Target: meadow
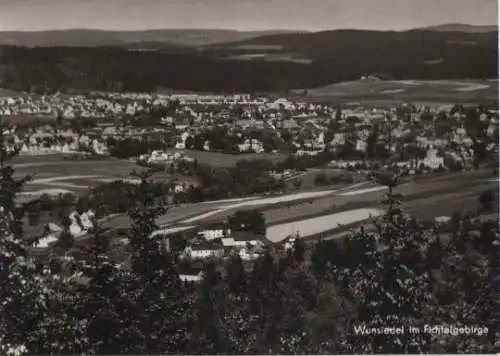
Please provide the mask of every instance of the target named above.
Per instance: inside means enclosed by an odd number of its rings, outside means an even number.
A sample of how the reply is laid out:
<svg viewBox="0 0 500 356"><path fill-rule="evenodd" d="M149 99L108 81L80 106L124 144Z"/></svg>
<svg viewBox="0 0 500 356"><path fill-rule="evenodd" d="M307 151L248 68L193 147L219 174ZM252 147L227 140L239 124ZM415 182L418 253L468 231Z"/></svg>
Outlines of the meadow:
<svg viewBox="0 0 500 356"><path fill-rule="evenodd" d="M364 208L360 209L350 210L332 214L281 224L273 225L267 228L266 235L269 240L273 242L279 242L290 236L298 235L301 237L306 237L318 234L347 225L363 221L379 216L384 213L382 209Z"/></svg>
<svg viewBox="0 0 500 356"><path fill-rule="evenodd" d="M25 186L25 192L32 193L48 189L61 189L69 192L82 193L93 187L102 183L102 181L117 179L128 178L133 170L140 170L140 167L133 162L111 158L80 160L65 159L59 156L49 156L27 157L17 157L13 162L13 167L15 170L16 176L21 177L27 175L31 175L34 179ZM58 192L54 190L53 193Z"/></svg>
<svg viewBox="0 0 500 356"><path fill-rule="evenodd" d="M168 149L167 152L172 153L179 152L187 155L195 159L200 163L206 164L216 168L225 168L234 167L239 160L251 160L264 159L269 160L274 163L280 162L285 160L287 156L281 153L263 153L259 154L255 153L243 154L228 154L216 152L211 152L194 150L180 149Z"/></svg>
<svg viewBox="0 0 500 356"><path fill-rule="evenodd" d="M377 107L393 106L402 102L408 102L425 105L436 106L445 104L464 103L489 103L498 101L498 80L493 79L489 80L394 80L390 81L380 80L361 80L339 83L311 89L307 89L307 95L304 95L304 90L293 91L293 95L304 100L317 101L332 101L341 102L347 105L373 105Z"/></svg>

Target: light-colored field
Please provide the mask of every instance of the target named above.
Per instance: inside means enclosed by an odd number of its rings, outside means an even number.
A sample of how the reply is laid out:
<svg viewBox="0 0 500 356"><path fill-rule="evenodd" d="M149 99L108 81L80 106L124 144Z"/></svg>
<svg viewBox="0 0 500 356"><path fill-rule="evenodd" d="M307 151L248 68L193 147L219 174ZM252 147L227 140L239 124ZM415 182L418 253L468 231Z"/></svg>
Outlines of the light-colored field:
<svg viewBox="0 0 500 356"><path fill-rule="evenodd" d="M383 94L393 94L400 93L405 91L405 89L399 88L395 89L387 89L380 92Z"/></svg>
<svg viewBox="0 0 500 356"><path fill-rule="evenodd" d="M479 103L493 101L498 101L498 83L490 80L406 80L382 81L359 80L334 84L318 88L308 89L308 96L301 96L303 90L292 91L303 100L316 101L333 99L347 103L355 102L359 105L392 106L400 102L427 103L454 103L458 102Z"/></svg>
<svg viewBox="0 0 500 356"><path fill-rule="evenodd" d="M140 184L141 181L139 179L121 178L102 178L100 179L96 179L96 181L103 183L110 183L118 181L123 181L124 183L133 184Z"/></svg>
<svg viewBox="0 0 500 356"><path fill-rule="evenodd" d="M157 230L154 232L153 232L152 236L162 235L171 234L188 230L192 229L196 226L181 226L177 227L168 227L163 229Z"/></svg>
<svg viewBox="0 0 500 356"><path fill-rule="evenodd" d="M258 206L270 205L277 204L285 202L291 202L304 199L312 199L332 194L338 191L336 190L324 190L326 191L305 192L274 197L263 198L246 201L241 201L234 204L230 204L182 221L183 224L190 223L205 219L214 215L216 215L229 210L238 209L247 209Z"/></svg>
<svg viewBox="0 0 500 356"><path fill-rule="evenodd" d="M456 91L460 91L465 92L471 91L484 90L490 88L490 85L482 84L473 84L466 87L457 88Z"/></svg>
<svg viewBox="0 0 500 356"><path fill-rule="evenodd" d="M370 217L374 217L382 215L384 210L376 209L355 209L357 210L352 210L299 221L271 226L267 228L266 237L273 242L278 242L283 240L289 236L293 236L297 234L301 237L306 237L314 235L340 227L343 225L347 225L369 219Z"/></svg>
<svg viewBox="0 0 500 356"><path fill-rule="evenodd" d="M369 193L383 191L387 189L387 187L383 186L377 186L373 187L356 190L350 191L339 193L339 196L350 196L361 195Z"/></svg>
<svg viewBox="0 0 500 356"><path fill-rule="evenodd" d="M74 175L72 176L56 177L40 179L35 179L27 184L42 184L51 183L70 180L77 179L89 179L96 178L99 176L89 175Z"/></svg>
<svg viewBox="0 0 500 356"><path fill-rule="evenodd" d="M142 170L135 163L122 160L113 159L89 160L76 160L66 159L56 156L50 156L46 157L22 157L14 159L13 166L17 177L28 175L33 176L34 180L30 181L25 187L25 191L35 191L47 188L68 190L79 193L103 183L121 179L127 180L133 170Z"/></svg>
<svg viewBox="0 0 500 356"><path fill-rule="evenodd" d="M8 89L4 89L0 88L0 99L5 98L16 97L22 94L18 92Z"/></svg>
<svg viewBox="0 0 500 356"><path fill-rule="evenodd" d="M257 199L261 197L255 196L257 197L239 198L227 199L223 199L219 200L202 202L201 204L213 204L230 203L239 202Z"/></svg>
<svg viewBox="0 0 500 356"><path fill-rule="evenodd" d="M327 190L320 192L309 192L314 194L312 199L300 199L312 195L297 194L280 197L268 197L235 203L223 201L203 204L188 204L170 208L166 214L158 219L157 223L161 226L172 227L186 225L201 225L211 222L225 220L230 215L237 211L247 209L250 205L254 209L263 209L266 220L269 224L280 224L291 221L289 219L301 220L333 213L361 208L380 208L383 200L383 189L368 189L373 182L361 184L355 184L337 191ZM419 217L429 217L445 215L451 215L455 210L466 209L478 209L478 197L481 192L488 189L496 189L498 183L491 180L491 172L487 170L437 175L415 178L412 182L396 187L395 192L403 195L403 208ZM130 226L130 222L126 216L122 215L109 220L106 225L110 228L124 228ZM280 205L264 204L283 200L291 204ZM357 191L363 193L346 195L342 193ZM466 201L465 205L459 201ZM296 197L294 201L290 196Z"/></svg>

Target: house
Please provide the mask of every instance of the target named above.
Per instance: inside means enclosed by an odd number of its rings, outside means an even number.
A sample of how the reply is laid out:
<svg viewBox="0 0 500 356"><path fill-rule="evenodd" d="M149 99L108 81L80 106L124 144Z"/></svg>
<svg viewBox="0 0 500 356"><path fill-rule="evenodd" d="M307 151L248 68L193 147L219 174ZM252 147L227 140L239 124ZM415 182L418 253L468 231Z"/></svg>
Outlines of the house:
<svg viewBox="0 0 500 356"><path fill-rule="evenodd" d="M85 212L80 215L76 211L72 213L69 217L71 224L69 227L69 231L73 237L77 237L85 235L93 226L92 220L96 214L90 210L87 212Z"/></svg>
<svg viewBox="0 0 500 356"><path fill-rule="evenodd" d="M435 218L435 221L440 224L448 223L451 219L449 216L440 216Z"/></svg>
<svg viewBox="0 0 500 356"><path fill-rule="evenodd" d="M265 237L261 235L258 235L250 231L236 231L232 232L229 232L226 238L222 240L223 245L229 247L239 247L237 248L246 247L259 248L263 246L263 241Z"/></svg>
<svg viewBox="0 0 500 356"><path fill-rule="evenodd" d="M289 250L293 248L294 245L297 238L299 238L297 233L297 236L290 236L286 238L286 239L282 241L283 246L285 250Z"/></svg>
<svg viewBox="0 0 500 356"><path fill-rule="evenodd" d="M239 254L240 258L244 261L250 261L258 259L260 255L261 254L250 251L245 248L242 248L239 252Z"/></svg>
<svg viewBox="0 0 500 356"><path fill-rule="evenodd" d="M184 255L192 259L204 259L212 257L219 258L223 257L225 252L223 246L221 245L210 243L199 243L194 245L186 247L184 251Z"/></svg>
<svg viewBox="0 0 500 356"><path fill-rule="evenodd" d="M199 282L203 280L203 275L200 271L200 273L195 275L187 274L180 274L179 277L183 282Z"/></svg>
<svg viewBox="0 0 500 356"><path fill-rule="evenodd" d="M177 143L176 144L175 148L180 149L186 149L185 143L187 138L190 136L190 133L186 131L181 134Z"/></svg>
<svg viewBox="0 0 500 356"><path fill-rule="evenodd" d="M33 109L32 105L28 104L21 104L19 107L19 112L22 114L30 114L34 113L34 109Z"/></svg>
<svg viewBox="0 0 500 356"><path fill-rule="evenodd" d="M251 152L260 153L264 152L264 150L262 142L256 139L251 138L253 139L246 139L242 144L238 144L238 150L241 152Z"/></svg>
<svg viewBox="0 0 500 356"><path fill-rule="evenodd" d="M59 237L63 230L62 228L57 225L53 223L50 223L46 225L46 234L38 241L34 247L41 248L46 248L58 241Z"/></svg>
<svg viewBox="0 0 500 356"><path fill-rule="evenodd" d="M205 240L210 241L214 241L212 240L224 238L226 234L230 233L230 230L226 230L223 228L216 228L212 229L208 229L198 232L198 235L202 236Z"/></svg>

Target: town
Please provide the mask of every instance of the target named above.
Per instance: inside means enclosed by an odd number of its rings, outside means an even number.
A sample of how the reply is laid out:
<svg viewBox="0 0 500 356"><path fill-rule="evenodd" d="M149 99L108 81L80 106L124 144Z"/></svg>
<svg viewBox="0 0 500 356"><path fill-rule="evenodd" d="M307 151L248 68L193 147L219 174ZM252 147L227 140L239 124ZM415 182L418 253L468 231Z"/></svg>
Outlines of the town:
<svg viewBox="0 0 500 356"><path fill-rule="evenodd" d="M499 206L498 8L491 0L375 0L255 1L59 0L3 1L0 17L0 355L205 355L498 354L500 350L500 315L498 308L500 223Z"/></svg>
<svg viewBox="0 0 500 356"><path fill-rule="evenodd" d="M448 172L464 172L489 167L495 170L498 153L498 110L494 107L443 105L431 107L406 104L393 108L347 108L293 101L285 98L255 97L245 94L225 95L113 93L96 92L85 95L25 96L2 98L0 109L5 120L15 123L8 133L23 162L42 162L45 157L65 157L59 164L64 165L70 160L106 161L111 158L125 160L132 167L155 168L161 172L153 177L168 186L165 191L176 208L201 202L254 199L252 204L239 203L242 211L249 211L245 206L277 210L279 205L288 204L288 209L307 200L313 204L315 191L333 186L348 190L350 185L370 184L372 172L379 167L395 167L404 176L415 177ZM106 227L123 228L124 224L116 214L123 215L127 211L110 200L89 201L87 191L108 194L120 184L131 184L134 180L125 171L124 176L83 182L88 186L76 185L56 177L34 180L41 189L31 189L22 197L25 202L36 199L56 202L38 204L37 210L31 213L30 230L44 222L44 233L35 250L39 253L59 245L60 240L68 240L63 244L68 250L77 242L84 243L92 226L88 214L106 220ZM290 228L284 233L274 229L274 237L267 237L262 213L244 228L227 222L238 215L234 203L218 209L236 212L231 216L196 221L180 214L174 221L167 219L154 234L161 234L167 243L172 236L183 241L181 255L192 260L229 256L236 252L243 260L250 261L260 257L264 243L277 242L289 249L296 237ZM257 179L225 178L216 172L226 172L231 165L251 170ZM49 210L68 203L76 209L72 211L65 205L65 212L56 219L40 218L45 213L54 216ZM332 216L320 236L336 235L339 225ZM307 217L329 214L323 209L309 209ZM377 214L377 210L367 210L358 220L366 220L369 214ZM318 232L307 232L307 228L301 233L318 237ZM365 192L377 191L378 187L364 187ZM274 198L261 198L262 194L279 195ZM82 188L75 190L61 188L74 186ZM307 216L296 215L295 221ZM199 278L188 275L182 278Z"/></svg>

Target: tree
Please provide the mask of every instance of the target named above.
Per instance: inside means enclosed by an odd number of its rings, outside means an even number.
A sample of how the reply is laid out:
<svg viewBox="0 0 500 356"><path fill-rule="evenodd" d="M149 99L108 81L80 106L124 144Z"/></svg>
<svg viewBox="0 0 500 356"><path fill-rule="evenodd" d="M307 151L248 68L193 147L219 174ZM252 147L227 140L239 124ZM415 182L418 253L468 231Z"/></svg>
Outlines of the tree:
<svg viewBox="0 0 500 356"><path fill-rule="evenodd" d="M490 190L489 190L482 192L479 197L479 201L481 205L482 210L486 212L490 212L494 210L495 195L494 191Z"/></svg>
<svg viewBox="0 0 500 356"><path fill-rule="evenodd" d="M57 242L57 246L60 250L65 252L74 247L74 238L71 233L67 230L65 229L60 235Z"/></svg>
<svg viewBox="0 0 500 356"><path fill-rule="evenodd" d="M362 242L366 241L362 260L347 270L337 269L337 277L348 291L359 303L358 316L355 321L358 327L386 327L387 325L408 327L416 325L425 315L434 302L431 288L432 282L426 270L426 252L432 237L432 231L427 231L413 225L411 220L399 208L402 196L394 192L400 181L400 177L389 171L378 174L377 180L389 188L384 203L387 207L387 212L379 221L375 220L375 232L371 233L363 230L354 235L355 240ZM357 334L353 332L344 346L347 352L387 352L391 353L406 352L424 352L431 349L431 335L409 333L399 336L384 334L368 335ZM391 134L389 133L389 144L391 141Z"/></svg>
<svg viewBox="0 0 500 356"><path fill-rule="evenodd" d="M315 274L317 278L320 278L326 276L328 272L332 271L333 268L343 266L342 256L344 256L339 249L337 241L333 240L327 240L325 241L321 241L315 244L314 249L311 256L312 270Z"/></svg>
<svg viewBox="0 0 500 356"><path fill-rule="evenodd" d="M81 136L83 133L83 127L82 123L80 119L73 119L70 126L72 131L74 132L79 136Z"/></svg>
<svg viewBox="0 0 500 356"><path fill-rule="evenodd" d="M80 318L86 320L86 335L89 351L104 354L125 352L123 340L118 337L128 325L123 325L119 305L129 300L123 294L123 283L118 269L110 258L110 237L101 230L96 219L93 219L90 233L92 237L90 246L83 250L84 255L77 265L77 268L89 281L79 287L78 292L81 297L75 309L79 312Z"/></svg>
<svg viewBox="0 0 500 356"><path fill-rule="evenodd" d="M239 294L245 292L246 288L246 275L242 260L237 254L231 258L227 266L226 271L226 276L229 289L230 293Z"/></svg>
<svg viewBox="0 0 500 356"><path fill-rule="evenodd" d="M221 275L214 261L209 261L203 265L203 280L200 286L196 302L194 306L195 310L194 337L194 342L196 350L203 350L210 354L218 354L230 349L230 346L227 334L224 329L223 320L224 309L227 308L224 302L224 289L221 283L222 279Z"/></svg>
<svg viewBox="0 0 500 356"><path fill-rule="evenodd" d="M323 186L328 184L328 178L326 174L324 173L317 173L315 176L314 182L315 186Z"/></svg>
<svg viewBox="0 0 500 356"><path fill-rule="evenodd" d="M123 335L123 342L131 346L122 352L163 353L179 353L186 349L189 335L190 303L173 262L173 256L161 247L161 237L152 233L157 230L156 219L165 213L166 209L165 195L159 196L154 193L154 187L150 180L151 172L134 173L140 180L140 184L129 191L130 203L128 214L132 222L130 238L132 273L126 286L128 294L132 296L131 301L131 306L128 310L130 325L135 327L127 329L137 342L132 343L128 340L129 336Z"/></svg>
<svg viewBox="0 0 500 356"><path fill-rule="evenodd" d="M258 235L265 235L266 230L265 221L264 215L260 211L256 210L242 210L235 213L228 218L228 224L230 228L234 231L251 231Z"/></svg>
<svg viewBox="0 0 500 356"><path fill-rule="evenodd" d="M498 311L498 248L492 243L486 243L485 248L496 251L493 258L480 252L482 248L476 249L469 243L469 249L460 252L452 245L448 247L448 251L440 268L443 274L442 281L448 281L437 283L440 290L438 295L440 307L436 312L435 319L442 323L458 325L479 325L488 327L488 333L474 335L449 337L442 351L450 352L471 353L479 352L488 353L493 352L500 333L499 327L500 319ZM498 235L498 224L495 224L494 229ZM473 236L467 236L468 241Z"/></svg>
<svg viewBox="0 0 500 356"><path fill-rule="evenodd" d="M337 107L335 114L335 119L337 122L342 119L342 111L340 107Z"/></svg>
<svg viewBox="0 0 500 356"><path fill-rule="evenodd" d="M377 158L377 142L379 138L379 129L378 125L375 125L372 132L369 135L366 141L367 146L366 147L367 156L369 159L373 159Z"/></svg>
<svg viewBox="0 0 500 356"><path fill-rule="evenodd" d="M194 141L193 137L189 136L188 136L185 141L185 147L188 149L192 149L194 145Z"/></svg>
<svg viewBox="0 0 500 356"><path fill-rule="evenodd" d="M204 145L205 141L203 136L200 134L196 134L194 137L193 141L193 145L192 148L196 150L203 151L204 149Z"/></svg>
<svg viewBox="0 0 500 356"><path fill-rule="evenodd" d="M26 347L27 336L33 333L38 321L43 318L44 308L44 302L41 291L41 286L37 277L38 268L35 262L28 254L30 242L23 238L22 220L25 210L24 206L16 204L16 194L21 191L25 183L32 178L26 177L19 179L14 178L14 171L10 162L18 153L17 149L13 148L10 138L4 134L5 126L2 121L0 128L0 275L0 334L0 350L1 354L8 354L10 348Z"/></svg>
<svg viewBox="0 0 500 356"><path fill-rule="evenodd" d="M38 210L30 210L28 213L28 221L31 226L36 226L39 224L40 220L40 211Z"/></svg>

